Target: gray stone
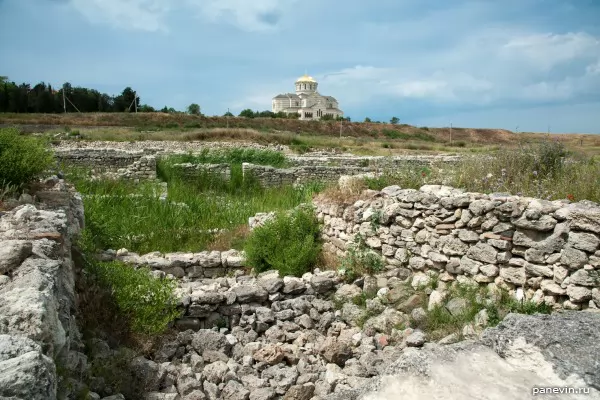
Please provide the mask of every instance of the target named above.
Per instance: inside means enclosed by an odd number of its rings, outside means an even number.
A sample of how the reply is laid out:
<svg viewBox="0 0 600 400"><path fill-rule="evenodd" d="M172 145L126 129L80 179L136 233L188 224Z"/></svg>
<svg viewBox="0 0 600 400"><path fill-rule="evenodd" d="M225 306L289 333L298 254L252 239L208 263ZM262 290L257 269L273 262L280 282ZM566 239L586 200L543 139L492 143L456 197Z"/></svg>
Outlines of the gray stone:
<svg viewBox="0 0 600 400"><path fill-rule="evenodd" d="M270 387L266 387L262 388L257 388L252 390L249 397L249 400L270 400L274 399L277 395L274 389Z"/></svg>
<svg viewBox="0 0 600 400"><path fill-rule="evenodd" d="M233 288L232 291L234 291L236 295L238 302L243 303L251 303L253 302L260 303L267 300L268 296L268 292L260 286L252 285L241 285Z"/></svg>
<svg viewBox="0 0 600 400"><path fill-rule="evenodd" d="M30 339L24 337L4 335L0 334L0 398L7 399L56 400L56 374L53 359L43 354L41 347Z"/></svg>
<svg viewBox="0 0 600 400"><path fill-rule="evenodd" d="M17 267L28 257L32 254L33 245L30 241L20 240L2 240L0 248L0 274L7 274Z"/></svg>
<svg viewBox="0 0 600 400"><path fill-rule="evenodd" d="M588 262L588 257L586 253L580 250L567 246L562 251L561 259L561 263L565 265L569 268L573 270L578 269L584 266Z"/></svg>
<svg viewBox="0 0 600 400"><path fill-rule="evenodd" d="M479 243L472 247L471 247L467 253L467 256L475 260L480 261L487 264L496 264L497 262L496 258L498 253L496 249L488 244L483 243Z"/></svg>
<svg viewBox="0 0 600 400"><path fill-rule="evenodd" d="M412 347L420 347L424 345L426 341L425 335L422 331L416 330L408 336L406 340L406 342L407 346Z"/></svg>
<svg viewBox="0 0 600 400"><path fill-rule="evenodd" d="M226 384L221 393L223 400L248 400L250 396L250 391L247 390L241 383L234 380L230 380Z"/></svg>
<svg viewBox="0 0 600 400"><path fill-rule="evenodd" d="M595 235L591 233L584 232L580 232L570 231L568 237L568 245L574 248L592 253L596 251L596 250L600 244L600 239Z"/></svg>
<svg viewBox="0 0 600 400"><path fill-rule="evenodd" d="M231 346L227 340L225 335L221 333L206 329L202 329L195 333L192 337L191 344L198 354L202 354L206 350L218 350L228 354Z"/></svg>
<svg viewBox="0 0 600 400"><path fill-rule="evenodd" d="M215 363L209 364L204 367L203 374L205 376L206 380L212 383L217 384L221 383L225 377L229 369L226 363L222 361L216 361Z"/></svg>
<svg viewBox="0 0 600 400"><path fill-rule="evenodd" d="M302 385L295 385L289 388L284 397L283 400L310 400L315 392L315 385L312 383L306 383Z"/></svg>
<svg viewBox="0 0 600 400"><path fill-rule="evenodd" d="M522 229L529 230L545 232L553 230L557 223L557 220L552 217L548 215L542 215L540 219L535 220L531 220L523 217L512 222L517 227Z"/></svg>

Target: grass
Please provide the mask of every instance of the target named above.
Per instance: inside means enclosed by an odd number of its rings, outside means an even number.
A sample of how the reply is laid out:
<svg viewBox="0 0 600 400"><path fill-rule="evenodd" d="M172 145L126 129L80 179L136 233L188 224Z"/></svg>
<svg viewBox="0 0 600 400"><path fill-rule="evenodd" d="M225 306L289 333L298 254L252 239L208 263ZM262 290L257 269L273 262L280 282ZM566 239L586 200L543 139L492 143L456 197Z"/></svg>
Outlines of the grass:
<svg viewBox="0 0 600 400"><path fill-rule="evenodd" d="M379 190L387 186L396 184L404 188L413 188L417 189L426 184L442 184L464 189L468 191L485 193L500 192L551 200L560 199L568 199L572 201L587 200L600 202L600 159L582 154L568 151L562 143L553 140L534 144L525 144L513 149L502 149L492 154L465 156L459 164L453 167L446 165L434 165L428 168L409 166L385 171L381 177L366 180L367 188Z"/></svg>
<svg viewBox="0 0 600 400"><path fill-rule="evenodd" d="M464 326L474 321L476 315L483 310L487 311L488 319L487 326L495 326L509 313L533 314L538 313L548 314L552 311L551 307L543 303L539 304L529 301L520 302L503 289L496 293L490 293L486 287L461 284L455 284L449 289L444 301L426 312L426 317L420 321L411 321L411 325L422 330L427 333L430 339L437 340L454 333L461 335ZM464 307L460 312L453 314L449 312L447 306L451 299L464 299Z"/></svg>
<svg viewBox="0 0 600 400"><path fill-rule="evenodd" d="M233 170L231 182L225 182L217 178L204 175L195 179L185 180L173 178L169 181L167 201L160 200L156 194L160 192L157 184L149 183L134 185L125 182L100 180L92 181L80 171L73 170L68 173L68 178L83 195L87 226L92 234L96 247L102 249L115 249L124 248L141 253L156 251L166 252L183 251L198 252L214 246L215 241L222 241L223 233L218 235L212 230L221 229L232 233L227 240L241 247L246 236L243 227L247 225L248 218L259 212L287 210L312 199L312 195L323 189L321 184L312 184L296 187L262 188L250 179L240 180L241 170Z"/></svg>

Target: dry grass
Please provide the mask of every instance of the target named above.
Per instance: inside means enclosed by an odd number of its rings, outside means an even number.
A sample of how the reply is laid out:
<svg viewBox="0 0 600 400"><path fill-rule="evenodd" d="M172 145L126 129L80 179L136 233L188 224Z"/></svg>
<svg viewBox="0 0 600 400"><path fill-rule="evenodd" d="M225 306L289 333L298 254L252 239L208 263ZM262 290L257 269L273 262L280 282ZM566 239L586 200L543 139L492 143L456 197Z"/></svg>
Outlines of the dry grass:
<svg viewBox="0 0 600 400"><path fill-rule="evenodd" d="M322 271L326 270L330 270L337 271L341 264L340 258L335 254L331 252L326 250L322 250L320 254L316 264Z"/></svg>
<svg viewBox="0 0 600 400"><path fill-rule="evenodd" d="M226 251L232 249L239 249L243 248L243 244L246 239L250 233L250 228L246 225L240 225L240 226L220 233L216 235L212 241L206 246L206 250L211 251Z"/></svg>

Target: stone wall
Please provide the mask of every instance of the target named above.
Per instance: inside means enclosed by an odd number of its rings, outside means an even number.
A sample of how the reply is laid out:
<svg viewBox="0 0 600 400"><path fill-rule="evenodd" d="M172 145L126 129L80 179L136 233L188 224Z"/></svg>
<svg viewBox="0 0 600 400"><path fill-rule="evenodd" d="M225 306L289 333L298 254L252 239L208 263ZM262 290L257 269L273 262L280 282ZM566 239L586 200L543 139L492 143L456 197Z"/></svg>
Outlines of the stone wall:
<svg viewBox="0 0 600 400"><path fill-rule="evenodd" d="M201 164L184 163L180 164L175 164L172 166L176 172L187 178L193 178L202 176L206 174L213 174L227 181L231 180L231 168L229 164Z"/></svg>
<svg viewBox="0 0 600 400"><path fill-rule="evenodd" d="M157 150L147 149L140 151L126 151L114 149L89 149L85 148L83 149L55 149L55 155L59 163L71 166L91 168L96 175L104 175L111 178L119 178L137 181L151 179L156 179L156 157L153 155Z"/></svg>
<svg viewBox="0 0 600 400"><path fill-rule="evenodd" d="M48 189L35 193L41 203L21 205L8 212L0 212L0 306L0 398L41 400L56 399L58 378L57 365L74 376L82 375L87 363L83 345L75 322L74 311L76 307L74 284L75 279L70 245L83 227L83 206L80 196L69 192L62 181L51 179L44 183ZM77 387L77 382L68 382L66 386ZM67 394L61 393L57 398L66 398Z"/></svg>
<svg viewBox="0 0 600 400"><path fill-rule="evenodd" d="M243 163L242 166L244 177L251 175L259 181L262 186L277 186L287 184L299 184L317 180L318 181L330 182L337 181L343 175L357 175L369 172L371 169L367 167L348 167L326 166L321 165L315 166L304 166L280 169L269 166L257 165L249 163Z"/></svg>
<svg viewBox="0 0 600 400"><path fill-rule="evenodd" d="M413 281L427 281L433 276L443 282L460 281L495 286L507 289L519 297L523 296L537 302L545 302L557 308L574 309L600 308L600 205L585 201L571 204L567 201L550 201L500 194L484 195L436 185L427 185L418 190L389 187L379 192L367 191L364 198L351 205L341 205L322 199L317 202L318 217L324 224L323 233L327 250L342 257L358 233L365 238L367 247L383 256L387 269L403 268L405 276L413 276Z"/></svg>
<svg viewBox="0 0 600 400"><path fill-rule="evenodd" d="M289 156L288 159L294 166L327 166L350 167L369 167L373 169L378 168L394 168L409 166L429 166L436 163L455 163L460 160L460 156L445 156L436 155L432 156L426 155L404 156L364 156L342 155L325 155L313 156L309 154L300 156Z"/></svg>

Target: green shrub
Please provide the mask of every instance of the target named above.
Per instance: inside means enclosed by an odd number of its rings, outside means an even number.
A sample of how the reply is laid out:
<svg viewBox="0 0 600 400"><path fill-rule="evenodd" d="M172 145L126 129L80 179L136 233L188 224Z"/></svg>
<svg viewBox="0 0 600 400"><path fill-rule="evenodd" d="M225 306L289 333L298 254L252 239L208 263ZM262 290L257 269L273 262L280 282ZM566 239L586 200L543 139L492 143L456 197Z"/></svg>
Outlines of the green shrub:
<svg viewBox="0 0 600 400"><path fill-rule="evenodd" d="M311 207L298 207L290 212L277 214L275 218L254 229L248 238L245 245L246 258L248 265L252 267L258 272L275 269L283 275L299 276L311 270L318 258L321 248L320 230L318 222Z"/></svg>
<svg viewBox="0 0 600 400"><path fill-rule="evenodd" d="M382 271L384 267L383 261L380 255L367 247L364 237L361 234L357 234L347 252L341 263L341 270L343 271L346 281L350 282L365 274L372 275Z"/></svg>
<svg viewBox="0 0 600 400"><path fill-rule="evenodd" d="M49 168L53 160L52 154L47 147L44 139L31 136L20 135L18 130L11 128L0 129L0 186L9 185L16 186L20 186L30 181L35 177Z"/></svg>
<svg viewBox="0 0 600 400"><path fill-rule="evenodd" d="M179 317L181 313L177 308L178 301L174 291L177 286L175 279L153 277L148 268L135 268L120 262L99 262L94 257L96 247L92 233L87 226L78 242L78 247L85 253L84 264L84 272L97 283L99 287L106 289L110 293L120 313L128 319L130 328L134 332L150 335L156 335L164 332L172 321Z"/></svg>
<svg viewBox="0 0 600 400"><path fill-rule="evenodd" d="M167 278L159 279L152 276L149 269L145 268L134 269L133 267L117 262L100 262L93 265L93 273L100 282L110 288L120 312L127 316L130 320L132 330L136 332L153 335L162 333L166 330L170 322L180 316L180 312L177 308L177 300L174 294L174 290L177 285L175 281Z"/></svg>

